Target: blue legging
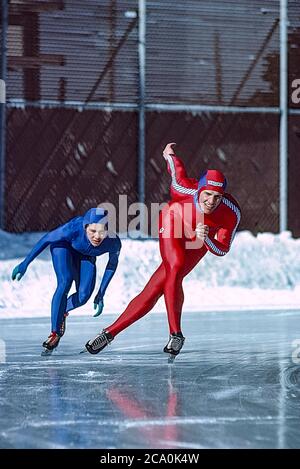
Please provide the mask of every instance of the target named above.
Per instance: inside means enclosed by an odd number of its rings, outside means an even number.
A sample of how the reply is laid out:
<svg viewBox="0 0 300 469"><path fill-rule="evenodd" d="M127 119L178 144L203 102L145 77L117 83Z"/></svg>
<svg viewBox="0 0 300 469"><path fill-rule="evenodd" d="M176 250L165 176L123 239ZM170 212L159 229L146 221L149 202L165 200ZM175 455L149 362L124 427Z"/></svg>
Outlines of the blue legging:
<svg viewBox="0 0 300 469"><path fill-rule="evenodd" d="M68 246L62 245L52 245L51 250L52 260L57 279L57 287L52 299L51 310L51 318L52 332L59 332L63 319L64 314L86 303L92 294L95 286L96 274L96 258L82 255ZM76 287L76 292L69 297L67 297L73 281L75 281Z"/></svg>

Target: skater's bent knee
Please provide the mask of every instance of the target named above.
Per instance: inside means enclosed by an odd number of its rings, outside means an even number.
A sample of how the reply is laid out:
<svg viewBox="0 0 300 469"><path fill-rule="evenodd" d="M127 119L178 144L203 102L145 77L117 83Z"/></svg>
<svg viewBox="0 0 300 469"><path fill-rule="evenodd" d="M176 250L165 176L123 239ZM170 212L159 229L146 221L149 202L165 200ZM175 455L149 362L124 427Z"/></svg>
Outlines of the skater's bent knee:
<svg viewBox="0 0 300 469"><path fill-rule="evenodd" d="M79 291L78 294L79 303L82 305L86 303L89 299L91 295L91 293L89 292L83 291Z"/></svg>

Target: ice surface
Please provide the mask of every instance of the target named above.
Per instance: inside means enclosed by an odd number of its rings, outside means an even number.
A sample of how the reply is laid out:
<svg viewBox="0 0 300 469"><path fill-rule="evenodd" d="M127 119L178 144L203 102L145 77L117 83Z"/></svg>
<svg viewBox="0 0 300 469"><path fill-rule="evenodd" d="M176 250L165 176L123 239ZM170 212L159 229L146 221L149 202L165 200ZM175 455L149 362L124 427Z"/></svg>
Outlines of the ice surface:
<svg viewBox="0 0 300 469"><path fill-rule="evenodd" d="M300 448L300 365L291 358L297 356L296 342L300 343L299 311L274 311L228 312L183 313L183 331L186 337L184 348L172 366L167 364L167 355L161 351L168 338L166 317L162 314L149 314L122 333L99 355L78 354L85 342L113 320L112 316L99 317L97 322L92 318L70 316L67 321L67 330L56 352L51 357L41 357L41 343L49 333L49 321L44 318L24 318L0 320L0 448L216 448Z"/></svg>

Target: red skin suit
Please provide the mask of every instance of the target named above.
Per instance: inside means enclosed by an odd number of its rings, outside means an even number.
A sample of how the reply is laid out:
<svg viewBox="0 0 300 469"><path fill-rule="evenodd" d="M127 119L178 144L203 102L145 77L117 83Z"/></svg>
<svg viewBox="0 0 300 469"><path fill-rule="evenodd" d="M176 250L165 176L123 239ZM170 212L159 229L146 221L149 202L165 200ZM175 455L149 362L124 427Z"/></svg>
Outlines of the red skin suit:
<svg viewBox="0 0 300 469"><path fill-rule="evenodd" d="M113 324L105 329L114 337L123 330L149 312L163 294L167 310L170 334L181 332L181 314L184 297L182 285L183 278L193 269L208 251L218 256L224 256L229 250L240 220L240 210L238 204L231 195L224 193L220 205L209 215L203 213L198 202L199 192L198 181L187 177L182 161L174 155L167 156L168 164L168 170L172 177L171 190L171 200L161 211L159 221L159 243L162 262L150 279L141 293L132 300L125 310ZM204 242L196 238L195 233L196 224L200 222L209 227L209 235L205 238Z"/></svg>

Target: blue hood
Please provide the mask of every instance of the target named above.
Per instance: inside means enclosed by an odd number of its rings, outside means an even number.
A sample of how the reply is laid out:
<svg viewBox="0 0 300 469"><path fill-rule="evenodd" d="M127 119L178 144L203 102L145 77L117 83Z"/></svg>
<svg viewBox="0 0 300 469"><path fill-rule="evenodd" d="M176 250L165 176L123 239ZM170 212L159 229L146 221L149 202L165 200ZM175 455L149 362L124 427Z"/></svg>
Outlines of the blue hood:
<svg viewBox="0 0 300 469"><path fill-rule="evenodd" d="M104 208L92 208L87 211L83 217L83 227L85 228L86 225L96 223L106 224L108 223L108 219L107 214L108 216L108 211L103 209Z"/></svg>

